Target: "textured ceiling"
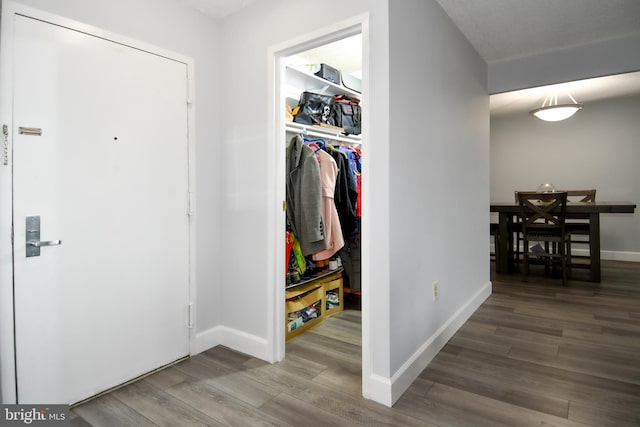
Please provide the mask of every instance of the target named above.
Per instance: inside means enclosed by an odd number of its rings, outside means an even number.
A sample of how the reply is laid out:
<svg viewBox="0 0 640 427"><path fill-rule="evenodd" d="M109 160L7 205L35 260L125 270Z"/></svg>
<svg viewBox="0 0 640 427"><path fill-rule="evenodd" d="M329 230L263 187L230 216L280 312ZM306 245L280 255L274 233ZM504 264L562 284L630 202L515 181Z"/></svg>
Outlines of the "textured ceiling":
<svg viewBox="0 0 640 427"><path fill-rule="evenodd" d="M220 19L242 9L255 2L257 0L175 0L178 2L189 6L213 18Z"/></svg>
<svg viewBox="0 0 640 427"><path fill-rule="evenodd" d="M640 33L640 0L436 0L461 30L480 54L488 63L545 52L562 48L587 44L599 41L623 37ZM215 18L223 18L255 2L257 0L176 0Z"/></svg>
<svg viewBox="0 0 640 427"><path fill-rule="evenodd" d="M490 107L492 116L526 112L541 106L546 96L556 94L558 98L558 103L571 103L567 93L574 97L577 102L585 104L585 108L589 108L587 103L599 100L632 96L640 96L640 72L636 72L570 82L549 86L539 87L492 95L490 97Z"/></svg>
<svg viewBox="0 0 640 427"><path fill-rule="evenodd" d="M456 24L486 62L491 63L608 40L640 34L640 0L437 0L452 20ZM609 98L640 95L640 72L592 79L495 95L490 96L491 115L525 112L540 106L547 95L556 92L559 98L568 101L567 91L579 102L584 103Z"/></svg>
<svg viewBox="0 0 640 427"><path fill-rule="evenodd" d="M571 47L640 34L640 0L436 0L487 63L492 63ZM580 102L623 96L640 95L640 72L623 75L566 83L555 87L559 94L567 90ZM538 107L551 88L535 88L491 96L491 114L506 114ZM221 19L250 5L258 0L175 0L217 19ZM339 55L332 55L331 59L337 68L342 68Z"/></svg>
<svg viewBox="0 0 640 427"><path fill-rule="evenodd" d="M483 58L489 63L546 52L559 49L628 36L640 33L640 1L635 0L467 0L436 0L461 30Z"/></svg>
<svg viewBox="0 0 640 427"><path fill-rule="evenodd" d="M443 8L487 63L546 52L567 47L589 44L595 42L640 34L640 0L436 0ZM223 18L248 6L258 0L175 0L217 19Z"/></svg>

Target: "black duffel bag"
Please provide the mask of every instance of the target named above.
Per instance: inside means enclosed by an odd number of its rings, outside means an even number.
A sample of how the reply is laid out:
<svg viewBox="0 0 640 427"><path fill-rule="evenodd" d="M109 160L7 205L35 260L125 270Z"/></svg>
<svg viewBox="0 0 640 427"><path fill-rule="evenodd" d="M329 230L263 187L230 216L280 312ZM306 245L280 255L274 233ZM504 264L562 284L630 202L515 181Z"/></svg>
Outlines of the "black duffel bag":
<svg viewBox="0 0 640 427"><path fill-rule="evenodd" d="M333 113L334 96L309 92L306 91L301 94L298 105L293 111L294 122L304 124L313 125L322 123L335 126L335 116Z"/></svg>
<svg viewBox="0 0 640 427"><path fill-rule="evenodd" d="M362 113L358 98L347 95L335 95L333 102L333 113L335 125L344 129L344 133L347 134L357 135L361 134L361 121Z"/></svg>

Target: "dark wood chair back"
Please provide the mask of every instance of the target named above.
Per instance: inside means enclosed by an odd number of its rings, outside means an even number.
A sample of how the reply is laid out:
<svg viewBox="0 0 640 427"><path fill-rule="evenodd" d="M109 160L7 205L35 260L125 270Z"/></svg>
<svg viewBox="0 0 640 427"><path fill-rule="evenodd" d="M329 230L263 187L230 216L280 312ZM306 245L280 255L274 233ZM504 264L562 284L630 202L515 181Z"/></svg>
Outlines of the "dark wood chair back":
<svg viewBox="0 0 640 427"><path fill-rule="evenodd" d="M590 250L590 227L589 220L586 218L574 218L567 220L565 228L571 235L572 248L576 253L572 255L572 267L589 269L591 268L590 259L591 261ZM568 201L591 203L595 203L596 199L596 189L588 189L584 190L566 190L568 197Z"/></svg>
<svg viewBox="0 0 640 427"><path fill-rule="evenodd" d="M566 190L567 195L568 197L568 201L572 201L587 202L594 203L596 199L596 189L590 189L586 190Z"/></svg>
<svg viewBox="0 0 640 427"><path fill-rule="evenodd" d="M545 263L545 271L550 271L554 261L559 262L562 270L562 284L566 285L571 263L570 235L566 232L565 227L567 196L567 192L555 192L549 193L517 191L524 247L523 248L523 257L522 280L525 281L529 271L530 259L534 258ZM542 243L544 247L537 245L530 246L532 242Z"/></svg>
<svg viewBox="0 0 640 427"><path fill-rule="evenodd" d="M536 192L518 192L518 196L520 209L520 216L523 228L523 233L528 234L539 234L544 235L551 234L564 234L564 229L566 213L567 192L542 193Z"/></svg>

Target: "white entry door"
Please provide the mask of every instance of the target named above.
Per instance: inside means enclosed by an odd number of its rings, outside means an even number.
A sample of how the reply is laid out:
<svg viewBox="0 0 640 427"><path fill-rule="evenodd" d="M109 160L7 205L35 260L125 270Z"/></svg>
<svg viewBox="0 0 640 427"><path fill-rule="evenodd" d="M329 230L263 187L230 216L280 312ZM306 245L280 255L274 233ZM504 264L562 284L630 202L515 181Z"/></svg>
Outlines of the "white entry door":
<svg viewBox="0 0 640 427"><path fill-rule="evenodd" d="M189 249L187 103L187 64L63 27L15 15L13 128L14 132L14 271L17 392L19 403L74 403L188 355ZM39 256L27 256L27 249L39 252ZM36 232L35 217L40 217L40 230Z"/></svg>

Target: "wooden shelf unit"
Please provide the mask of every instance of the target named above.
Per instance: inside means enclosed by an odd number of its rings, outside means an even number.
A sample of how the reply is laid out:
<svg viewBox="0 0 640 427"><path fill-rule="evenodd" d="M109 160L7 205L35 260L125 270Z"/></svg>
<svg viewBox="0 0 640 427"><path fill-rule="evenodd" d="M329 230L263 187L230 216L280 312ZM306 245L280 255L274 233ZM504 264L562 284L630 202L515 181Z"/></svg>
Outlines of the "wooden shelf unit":
<svg viewBox="0 0 640 427"><path fill-rule="evenodd" d="M285 338L287 341L320 323L326 318L342 311L344 307L344 302L342 270L325 275L313 280L307 281L303 284L290 288L285 291ZM317 317L310 319L305 322L299 320L302 316L294 315L311 306L314 307ZM327 293L338 293L338 305L327 307Z"/></svg>

